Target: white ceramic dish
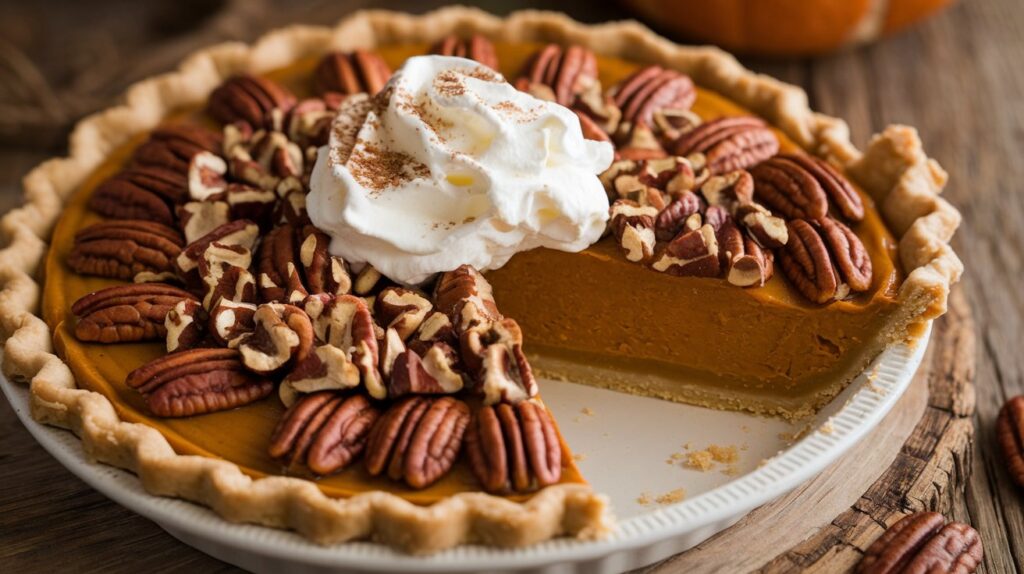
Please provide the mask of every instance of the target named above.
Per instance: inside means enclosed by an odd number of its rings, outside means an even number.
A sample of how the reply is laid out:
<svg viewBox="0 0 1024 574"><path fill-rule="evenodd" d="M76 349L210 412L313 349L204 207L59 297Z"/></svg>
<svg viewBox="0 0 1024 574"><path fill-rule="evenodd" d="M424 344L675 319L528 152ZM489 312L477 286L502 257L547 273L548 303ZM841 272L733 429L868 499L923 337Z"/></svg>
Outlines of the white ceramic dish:
<svg viewBox="0 0 1024 574"><path fill-rule="evenodd" d="M565 436L580 458L579 465L598 491L610 495L619 525L609 538L594 542L555 540L522 549L504 550L475 546L462 547L427 557L408 557L367 541L322 548L293 533L258 526L229 524L208 509L185 501L148 495L132 473L89 461L78 439L69 432L36 423L29 414L27 388L0 378L0 385L24 424L46 450L76 475L113 500L154 521L177 538L213 556L255 572L391 572L518 571L562 573L616 572L648 564L689 548L733 524L751 510L786 493L818 473L858 441L882 419L910 383L927 346L922 344L890 348L808 425L791 426L783 421L709 410L553 381L542 381L545 401L556 415ZM718 464L704 472L685 468L678 456L687 454L686 443L690 451L704 449L710 444L736 446L739 457L733 464ZM676 503L680 487L687 497Z"/></svg>

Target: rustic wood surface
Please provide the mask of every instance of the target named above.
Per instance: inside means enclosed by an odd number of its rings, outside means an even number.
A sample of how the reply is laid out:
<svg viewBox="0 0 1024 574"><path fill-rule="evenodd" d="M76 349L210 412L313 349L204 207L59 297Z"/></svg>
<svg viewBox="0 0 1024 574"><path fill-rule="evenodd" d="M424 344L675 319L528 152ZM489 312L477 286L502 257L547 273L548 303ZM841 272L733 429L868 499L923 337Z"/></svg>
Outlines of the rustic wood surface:
<svg viewBox="0 0 1024 574"><path fill-rule="evenodd" d="M792 509L818 500L818 514L808 514L808 522L819 521L822 527L802 525L797 538L711 566L703 559L699 571L735 572L764 566L767 572L838 571L853 563L862 548L901 512L928 507L976 526L985 543L984 573L1000 573L1024 570L1024 494L1006 477L993 441L993 423L1004 399L1024 392L1024 355L1018 351L1024 331L1024 298L1014 282L1024 272L1024 196L1015 190L1024 176L1024 73L1024 9L1018 0L966 0L913 30L873 45L814 60L766 61L745 59L747 65L808 89L814 109L847 119L857 145L889 123L900 122L917 126L928 150L952 175L946 196L963 211L964 223L954 243L968 267L949 316L938 323L923 377L886 422L893 436L879 437L878 450L890 448L894 436L907 432L907 413L918 409L924 413L890 468L872 485L867 472L855 475L864 495L841 504L832 471L694 550L656 566L658 572L694 571L699 556L715 556L729 539L759 517L780 520L800 514ZM167 69L193 49L224 39L251 40L267 29L292 22L329 23L356 9L375 6L418 12L445 2L301 0L254 0L74 3L40 0L29 3L0 3L0 213L18 203L18 180L34 164L59 152L73 120L110 103L129 83ZM0 571L177 571L194 567L207 571L237 571L176 541L152 523L124 509L88 488L42 450L0 399ZM495 13L539 5L562 10L585 22L626 17L615 5L574 0L520 3L493 0L476 4ZM926 406L920 403L922 381L930 388Z"/></svg>

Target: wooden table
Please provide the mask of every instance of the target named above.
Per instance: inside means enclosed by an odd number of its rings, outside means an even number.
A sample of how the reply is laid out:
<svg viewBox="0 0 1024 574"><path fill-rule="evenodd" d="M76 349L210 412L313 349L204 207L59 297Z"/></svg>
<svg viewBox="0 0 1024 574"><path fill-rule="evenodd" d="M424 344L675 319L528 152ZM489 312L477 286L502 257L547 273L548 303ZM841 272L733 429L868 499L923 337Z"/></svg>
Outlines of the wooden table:
<svg viewBox="0 0 1024 574"><path fill-rule="evenodd" d="M1024 194L1017 191L1024 179L1024 13L1019 0L967 0L917 28L873 46L814 60L777 61L745 60L747 65L808 89L813 108L848 120L857 145L889 123L902 122L918 127L927 150L952 174L946 196L963 211L964 223L954 242L968 269L961 283L977 326L977 397L975 442L969 456L973 470L965 488L947 491L940 505L952 518L970 523L981 532L987 556L981 572L998 573L1024 570L1024 494L1010 483L994 447L993 427L998 408L1006 398L1024 392L1024 356L1019 347L1024 334L1024 295L1016 282L1024 278ZM0 213L18 203L18 179L35 163L60 152L70 124L82 115L107 104L130 82L169 68L194 48L225 39L251 40L267 29L291 22L329 23L372 2L291 1L287 13L273 0L225 0L216 13L204 2L143 3L115 0L96 6L40 0L0 6ZM124 509L88 488L41 449L15 418L8 404L0 399L0 571L177 571L196 567L208 572L238 570L181 544L147 520ZM566 0L542 3L587 22L626 17L618 8L601 3ZM445 3L399 1L373 2L375 6L414 11ZM498 14L524 5L506 1L494 0L477 4ZM661 570L679 571L670 560Z"/></svg>

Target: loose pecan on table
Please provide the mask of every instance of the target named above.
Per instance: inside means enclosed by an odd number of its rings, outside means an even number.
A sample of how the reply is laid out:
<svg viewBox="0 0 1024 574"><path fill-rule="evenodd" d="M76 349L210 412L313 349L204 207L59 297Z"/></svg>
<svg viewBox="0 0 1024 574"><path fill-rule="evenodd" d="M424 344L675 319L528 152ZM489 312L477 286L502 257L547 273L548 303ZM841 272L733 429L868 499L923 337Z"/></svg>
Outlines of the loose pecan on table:
<svg viewBox="0 0 1024 574"><path fill-rule="evenodd" d="M110 287L85 295L72 305L72 313L78 317L74 330L76 338L82 341L109 343L155 340L165 337L165 319L169 311L181 301L186 300L196 302L195 298L188 292L173 286L156 283L143 283Z"/></svg>
<svg viewBox="0 0 1024 574"><path fill-rule="evenodd" d="M314 71L314 90L321 95L333 92L348 95L362 93L373 95L380 91L389 79L392 73L385 61L375 52L363 50L356 50L352 52L332 52L324 56L319 62Z"/></svg>
<svg viewBox="0 0 1024 574"><path fill-rule="evenodd" d="M556 44L548 44L531 57L521 75L515 82L517 88L541 98L552 100L566 107L572 107L579 95L598 86L597 63L594 53L587 49L577 45L563 47Z"/></svg>
<svg viewBox="0 0 1024 574"><path fill-rule="evenodd" d="M440 478L451 469L461 449L465 431L470 419L469 407L462 401L449 396L440 397L410 396L395 403L384 413L372 430L366 448L365 462L367 471L374 477L385 473L394 480L402 480L414 488L425 488Z"/></svg>
<svg viewBox="0 0 1024 574"><path fill-rule="evenodd" d="M471 469L486 491L496 493L512 491L523 492L557 483L561 476L561 448L552 418L543 406L533 401L524 401L514 405L504 403L482 407L474 413L466 433L465 444Z"/></svg>
<svg viewBox="0 0 1024 574"><path fill-rule="evenodd" d="M945 574L972 574L980 564L983 556L983 547L978 532L967 524L956 522L946 524L943 516L935 512L918 512L903 518L894 524L867 549L856 570L860 574L891 574L914 573Z"/></svg>
<svg viewBox="0 0 1024 574"><path fill-rule="evenodd" d="M270 456L283 462L289 467L302 463L317 475L327 475L340 471L360 455L366 446L369 433L381 413L362 394L348 395L326 391L305 395L296 401L285 413L273 432L268 450Z"/></svg>
<svg viewBox="0 0 1024 574"><path fill-rule="evenodd" d="M440 55L467 58L489 67L497 71L499 64L494 45L490 40L480 34L474 34L467 38L461 38L455 35L449 35L434 44L430 53Z"/></svg>
<svg viewBox="0 0 1024 574"><path fill-rule="evenodd" d="M707 167L712 174L722 174L736 170L749 168L775 155L779 148L779 142L768 126L760 119L748 116L721 118L704 123L683 134L669 145L669 151L676 155L687 156L696 153L705 154Z"/></svg>
<svg viewBox="0 0 1024 574"><path fill-rule="evenodd" d="M238 75L230 78L220 85L210 94L207 104L207 111L214 119L226 124L241 122L255 129L280 127L286 114L295 103L295 97L286 88L267 78L254 75Z"/></svg>
<svg viewBox="0 0 1024 574"><path fill-rule="evenodd" d="M67 263L76 273L130 280L145 274L174 274L174 260L181 251L183 241L177 230L158 223L139 220L119 220L95 224L80 230L76 235Z"/></svg>
<svg viewBox="0 0 1024 574"><path fill-rule="evenodd" d="M996 425L996 437L1001 449L1008 474L1018 486L1024 487L1024 395L1010 398L1000 410Z"/></svg>
<svg viewBox="0 0 1024 574"><path fill-rule="evenodd" d="M250 372L244 368L238 351L231 349L193 349L160 357L132 371L126 378L126 384L142 394L151 412L161 417L182 417L208 413L238 407L266 397L273 391L273 381Z"/></svg>
<svg viewBox="0 0 1024 574"><path fill-rule="evenodd" d="M788 241L785 247L778 252L778 261L785 275L802 294L813 302L821 303L844 299L852 292L862 292L870 287L872 276L872 265L865 247L856 235L843 224L830 218L826 218L816 222L800 219L788 221Z"/></svg>

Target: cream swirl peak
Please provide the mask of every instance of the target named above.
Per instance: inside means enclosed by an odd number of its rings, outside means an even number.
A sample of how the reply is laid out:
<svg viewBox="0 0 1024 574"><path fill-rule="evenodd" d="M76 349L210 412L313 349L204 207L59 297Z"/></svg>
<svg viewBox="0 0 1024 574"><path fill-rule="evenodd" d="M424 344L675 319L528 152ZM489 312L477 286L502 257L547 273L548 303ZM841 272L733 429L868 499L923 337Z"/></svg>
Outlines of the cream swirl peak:
<svg viewBox="0 0 1024 574"><path fill-rule="evenodd" d="M311 179L308 210L313 223L332 237L331 251L354 264L369 263L394 280L408 284L420 283L434 274L468 264L483 270L499 268L515 253L540 246L577 252L597 241L603 232L610 204L597 175L612 162L613 150L609 143L585 140L577 116L569 109L516 90L501 75L471 60L434 55L410 58L376 97L356 96L346 99L333 125L329 146L321 148Z"/></svg>

